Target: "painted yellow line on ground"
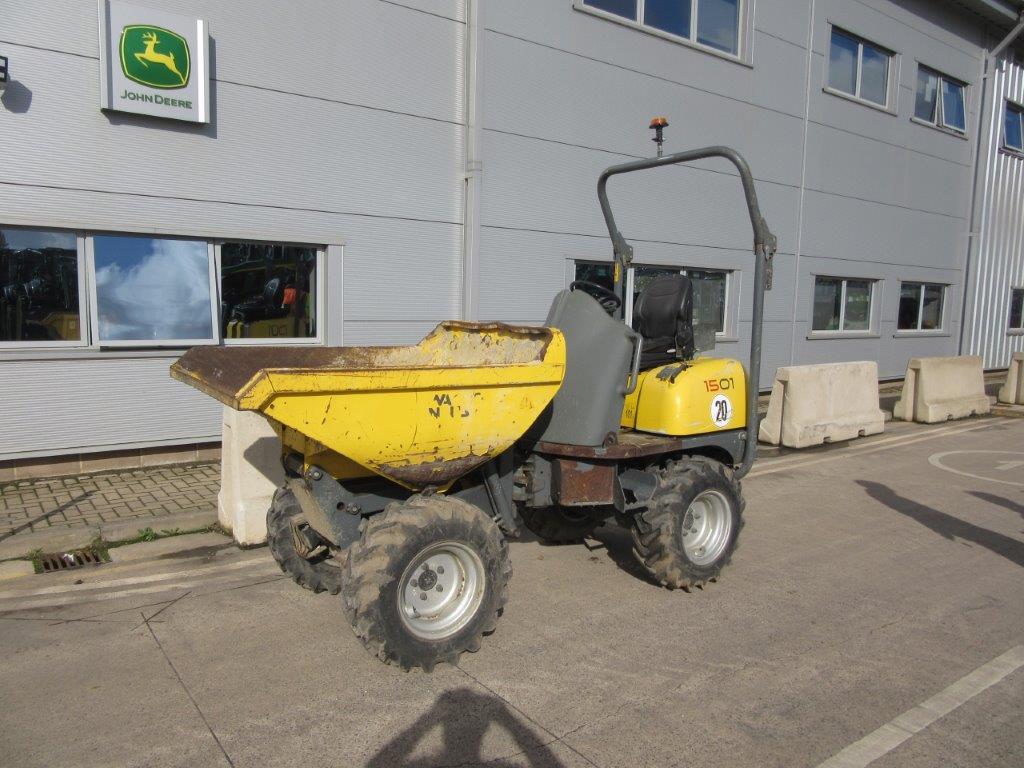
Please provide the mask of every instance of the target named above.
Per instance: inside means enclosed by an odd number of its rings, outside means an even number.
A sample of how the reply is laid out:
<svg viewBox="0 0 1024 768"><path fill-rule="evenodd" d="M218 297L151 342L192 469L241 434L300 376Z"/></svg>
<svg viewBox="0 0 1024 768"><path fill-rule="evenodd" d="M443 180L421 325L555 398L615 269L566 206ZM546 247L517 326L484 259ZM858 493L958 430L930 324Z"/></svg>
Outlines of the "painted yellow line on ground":
<svg viewBox="0 0 1024 768"><path fill-rule="evenodd" d="M180 571L172 571L155 574L104 581L59 585L31 590L11 590L0 593L0 600L11 598L21 598L69 592L80 592L131 585L148 583L177 578L188 578L205 574L241 568L256 564L273 562L265 551L257 556L233 562Z"/></svg>
<svg viewBox="0 0 1024 768"><path fill-rule="evenodd" d="M951 429L944 431L930 431L923 435L910 435L898 442L894 441L885 445L872 444L848 450L838 454L779 464L773 463L762 469L753 471L747 476L751 478L813 465L866 455L944 437L957 435L1005 423L1010 420L1004 419L988 420L984 423L956 429Z"/></svg>
<svg viewBox="0 0 1024 768"><path fill-rule="evenodd" d="M1018 645L968 674L939 693L900 715L820 764L817 768L863 768L887 754L911 737L1024 666L1024 645Z"/></svg>
<svg viewBox="0 0 1024 768"><path fill-rule="evenodd" d="M165 583L152 586L120 590L112 592L92 592L61 597L54 597L22 602L12 599L5 603L0 603L0 614L43 608L50 608L127 598L139 595L187 589L200 589L225 583L242 582L251 579L277 575L285 578L276 564L268 564L250 573L232 573L196 580L190 580Z"/></svg>

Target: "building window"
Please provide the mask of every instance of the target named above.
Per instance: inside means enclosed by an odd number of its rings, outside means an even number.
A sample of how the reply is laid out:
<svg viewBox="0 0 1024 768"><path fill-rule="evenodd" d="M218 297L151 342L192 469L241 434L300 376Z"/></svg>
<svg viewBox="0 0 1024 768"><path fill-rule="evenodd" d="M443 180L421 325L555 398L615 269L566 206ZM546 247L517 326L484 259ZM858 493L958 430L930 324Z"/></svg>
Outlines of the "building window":
<svg viewBox="0 0 1024 768"><path fill-rule="evenodd" d="M198 344L235 343L317 343L322 341L323 309L323 248L309 245L207 240L110 233L96 234L0 226L0 348L67 346L120 347L185 347Z"/></svg>
<svg viewBox="0 0 1024 768"><path fill-rule="evenodd" d="M897 323L897 329L901 331L928 331L942 329L945 286L938 284L903 282L901 284Z"/></svg>
<svg viewBox="0 0 1024 768"><path fill-rule="evenodd" d="M889 87L892 53L874 44L833 27L831 37L828 84L832 90L887 108L889 104Z"/></svg>
<svg viewBox="0 0 1024 768"><path fill-rule="evenodd" d="M740 27L743 11L741 0L582 0L583 7L592 8L658 31L680 39L732 55L738 55L740 46Z"/></svg>
<svg viewBox="0 0 1024 768"><path fill-rule="evenodd" d="M965 85L935 71L919 65L915 109L915 117L921 121L962 134L966 132L965 101Z"/></svg>
<svg viewBox="0 0 1024 768"><path fill-rule="evenodd" d="M1024 288L1011 288L1011 296L1009 318L1009 329L1016 331L1024 330Z"/></svg>
<svg viewBox="0 0 1024 768"><path fill-rule="evenodd" d="M872 305L874 285L874 281L870 280L819 276L815 278L812 326L812 330L818 332L868 332L871 328Z"/></svg>
<svg viewBox="0 0 1024 768"><path fill-rule="evenodd" d="M92 238L94 300L93 304L95 339L99 345L164 346L184 346L215 342L217 338L211 248L206 241L123 235L97 235Z"/></svg>
<svg viewBox="0 0 1024 768"><path fill-rule="evenodd" d="M1007 101L1005 111L1003 144L1005 148L1018 152L1024 152L1024 107Z"/></svg>
<svg viewBox="0 0 1024 768"><path fill-rule="evenodd" d="M727 312L730 272L722 270L713 270L644 265L634 265L626 273L627 285L631 287L631 300L626 308L626 317L631 316L632 308L643 289L655 278L669 274L681 274L690 278L693 291L693 323L713 325L719 335L725 334L727 329ZM613 265L607 262L588 262L578 261L575 265L575 279L592 282L613 291Z"/></svg>
<svg viewBox="0 0 1024 768"><path fill-rule="evenodd" d="M83 342L80 302L80 260L77 235L64 231L11 228L0 228L0 346L68 345Z"/></svg>
<svg viewBox="0 0 1024 768"><path fill-rule="evenodd" d="M221 333L226 340L245 339L313 339L317 337L317 271L318 249L314 247L252 242L225 242L219 244L221 299Z"/></svg>
<svg viewBox="0 0 1024 768"><path fill-rule="evenodd" d="M614 290L613 264L608 262L586 262L578 261L575 265L575 280L590 282L596 284L609 290Z"/></svg>

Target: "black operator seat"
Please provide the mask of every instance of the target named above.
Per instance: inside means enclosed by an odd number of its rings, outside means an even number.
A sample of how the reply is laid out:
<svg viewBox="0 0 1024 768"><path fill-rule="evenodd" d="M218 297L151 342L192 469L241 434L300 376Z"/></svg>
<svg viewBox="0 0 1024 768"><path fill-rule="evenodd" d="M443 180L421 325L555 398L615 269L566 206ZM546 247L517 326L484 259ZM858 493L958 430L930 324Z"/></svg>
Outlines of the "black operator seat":
<svg viewBox="0 0 1024 768"><path fill-rule="evenodd" d="M681 360L691 359L694 355L694 339L692 323L693 310L692 283L686 276L673 274L656 277L642 291L635 302L633 314L633 327L643 338L640 366L641 371Z"/></svg>

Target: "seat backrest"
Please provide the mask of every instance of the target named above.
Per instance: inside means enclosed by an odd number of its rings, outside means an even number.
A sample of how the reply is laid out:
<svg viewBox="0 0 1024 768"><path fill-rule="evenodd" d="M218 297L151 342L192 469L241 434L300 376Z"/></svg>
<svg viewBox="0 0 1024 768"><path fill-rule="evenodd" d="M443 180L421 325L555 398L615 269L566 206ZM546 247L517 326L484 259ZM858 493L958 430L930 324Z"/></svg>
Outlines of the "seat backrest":
<svg viewBox="0 0 1024 768"><path fill-rule="evenodd" d="M633 318L633 327L645 340L645 348L674 348L679 359L690 359L694 353L694 344L692 323L693 309L692 284L688 277L676 274L658 276L650 282L639 295L634 305Z"/></svg>
<svg viewBox="0 0 1024 768"><path fill-rule="evenodd" d="M601 446L609 434L618 431L624 403L624 389L628 378L636 334L623 323L610 317L593 297L581 290L572 291L564 290L555 297L545 325L560 329L565 337L567 358L566 372L563 383L538 428L542 428L539 439L556 443L587 446Z"/></svg>

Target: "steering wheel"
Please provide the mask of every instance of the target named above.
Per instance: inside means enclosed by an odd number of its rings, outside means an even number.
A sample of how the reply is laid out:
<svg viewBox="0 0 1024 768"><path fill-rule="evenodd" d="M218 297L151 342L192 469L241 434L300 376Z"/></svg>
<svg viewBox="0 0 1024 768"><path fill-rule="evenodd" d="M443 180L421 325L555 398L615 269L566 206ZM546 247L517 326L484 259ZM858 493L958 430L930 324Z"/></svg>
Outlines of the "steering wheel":
<svg viewBox="0 0 1024 768"><path fill-rule="evenodd" d="M618 310L622 303L620 297L611 290L603 286L593 282L582 280L576 280L571 283L569 289L573 291L580 289L592 296L610 316Z"/></svg>

